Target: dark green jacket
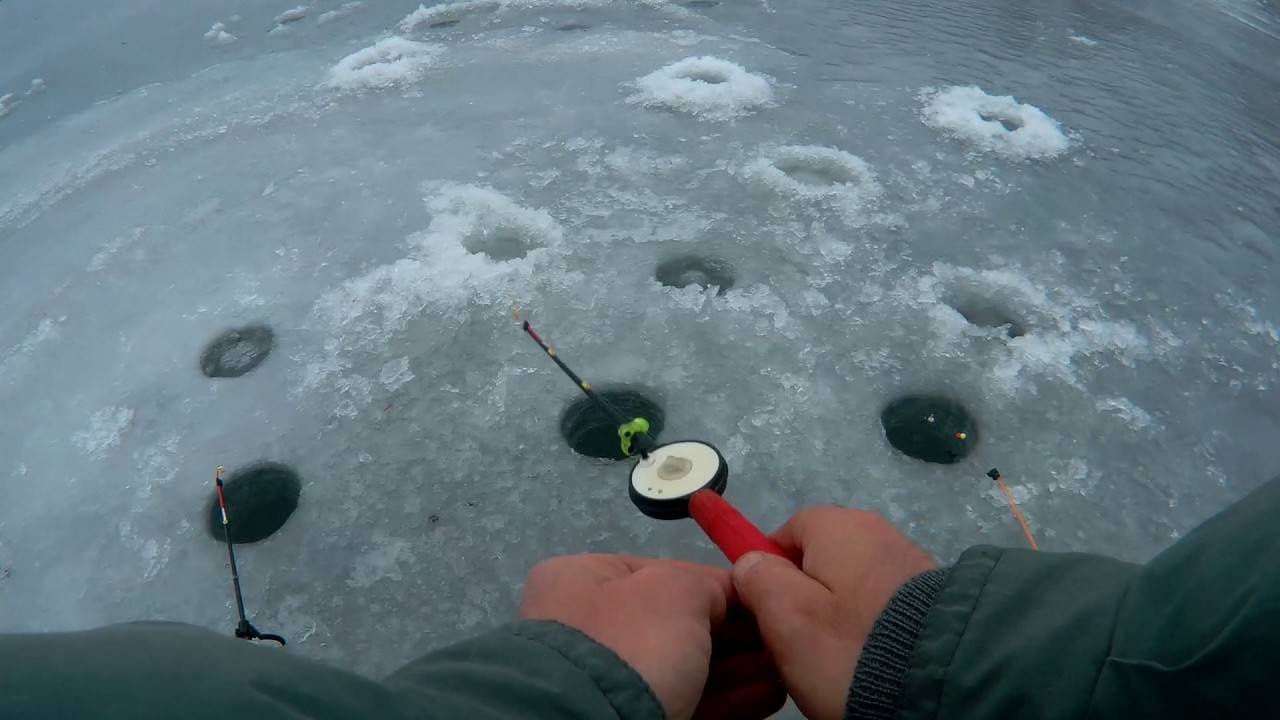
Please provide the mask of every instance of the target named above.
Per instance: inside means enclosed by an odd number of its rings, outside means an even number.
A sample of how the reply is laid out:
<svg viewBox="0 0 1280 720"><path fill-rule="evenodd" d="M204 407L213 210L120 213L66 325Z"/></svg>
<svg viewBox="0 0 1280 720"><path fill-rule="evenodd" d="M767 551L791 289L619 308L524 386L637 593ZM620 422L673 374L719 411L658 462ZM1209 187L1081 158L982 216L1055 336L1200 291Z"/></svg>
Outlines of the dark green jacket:
<svg viewBox="0 0 1280 720"><path fill-rule="evenodd" d="M928 720L1020 718L1280 718L1280 687L1272 685L1280 668L1280 479L1276 479L1209 521L1143 566L1091 555L1050 553L979 546L965 552L955 566L916 577L899 591L877 623L857 669L847 717Z"/></svg>
<svg viewBox="0 0 1280 720"><path fill-rule="evenodd" d="M1144 566L1094 556L979 547L968 550L955 566L916 577L895 595L865 646L849 698L849 718L953 719L1158 717L1163 718L1280 717L1280 696L1266 685L1280 663L1280 484L1275 480L1192 533ZM546 622L520 622L420 658L379 683L268 647L261 647L190 626L158 623L119 625L81 633L0 636L0 718L133 718L235 719L406 718L602 718L645 719L662 717L661 709L642 679L613 653L568 627Z"/></svg>
<svg viewBox="0 0 1280 720"><path fill-rule="evenodd" d="M533 718L663 718L662 709L642 678L612 652L573 629L551 622L520 622L424 656L405 666L380 683L297 656L271 645L260 646L185 624L141 623L109 626L88 632L0 636L0 717L4 720L283 720L435 718L465 720Z"/></svg>

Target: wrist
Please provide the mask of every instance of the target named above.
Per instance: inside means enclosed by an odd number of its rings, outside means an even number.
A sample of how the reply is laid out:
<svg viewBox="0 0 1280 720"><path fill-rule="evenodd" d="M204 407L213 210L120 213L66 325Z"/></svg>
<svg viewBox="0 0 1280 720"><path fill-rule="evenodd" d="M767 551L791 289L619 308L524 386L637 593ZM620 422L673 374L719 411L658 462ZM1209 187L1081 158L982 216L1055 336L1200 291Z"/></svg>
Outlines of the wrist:
<svg viewBox="0 0 1280 720"><path fill-rule="evenodd" d="M874 625L862 649L847 698L845 720L891 720L896 714L900 697L914 647L923 629L926 618L947 579L951 568L937 568L917 575L902 585L894 594Z"/></svg>

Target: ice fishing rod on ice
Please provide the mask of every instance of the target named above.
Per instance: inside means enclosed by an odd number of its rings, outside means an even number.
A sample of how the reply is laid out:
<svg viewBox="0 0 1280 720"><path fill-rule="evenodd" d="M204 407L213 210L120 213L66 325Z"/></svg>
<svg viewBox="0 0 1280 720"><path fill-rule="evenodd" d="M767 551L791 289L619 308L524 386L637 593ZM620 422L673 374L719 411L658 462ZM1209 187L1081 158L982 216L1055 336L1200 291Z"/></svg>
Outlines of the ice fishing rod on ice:
<svg viewBox="0 0 1280 720"><path fill-rule="evenodd" d="M732 563L750 551L760 551L790 559L784 551L722 496L728 481L728 465L719 451L711 444L699 441L682 441L658 445L649 433L650 425L646 418L628 419L605 398L594 392L590 385L568 367L555 351L516 310L512 316L522 324L522 329L597 406L613 422L617 424L623 455L630 458L635 450L641 455L630 472L629 496L638 509L648 517L664 520L692 518Z"/></svg>
<svg viewBox="0 0 1280 720"><path fill-rule="evenodd" d="M222 476L224 469L221 465L215 469L215 481L225 540L228 552L229 564L238 614L238 623L234 631L235 637L250 640L264 640L276 642L283 646L287 645L285 639L279 635L260 633L248 620L246 616L233 545L230 535L229 524L229 518L224 494Z"/></svg>

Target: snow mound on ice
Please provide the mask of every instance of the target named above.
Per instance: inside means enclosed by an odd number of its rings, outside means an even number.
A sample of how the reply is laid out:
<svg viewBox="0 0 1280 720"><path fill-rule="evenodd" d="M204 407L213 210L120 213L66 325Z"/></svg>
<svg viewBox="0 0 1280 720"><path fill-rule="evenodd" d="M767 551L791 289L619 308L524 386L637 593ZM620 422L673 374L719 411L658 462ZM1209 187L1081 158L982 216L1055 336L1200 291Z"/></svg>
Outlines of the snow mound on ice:
<svg viewBox="0 0 1280 720"><path fill-rule="evenodd" d="M925 103L920 115L926 125L948 135L969 143L981 150L1016 159L1046 159L1056 157L1066 151L1070 143L1057 122L1034 106L1017 102L1012 96L992 96L975 86L955 86L944 89L926 89L920 96Z"/></svg>
<svg viewBox="0 0 1280 720"><path fill-rule="evenodd" d="M443 47L411 41L397 36L392 36L378 41L373 45L344 57L329 71L328 84L332 87L348 90L384 88L414 81L433 66L443 53Z"/></svg>
<svg viewBox="0 0 1280 720"><path fill-rule="evenodd" d="M748 115L759 109L773 104L773 93L769 80L764 76L753 74L736 63L708 56L685 58L638 79L633 84L635 92L627 98L628 102L646 107L661 107L693 115L704 120L725 121Z"/></svg>
<svg viewBox="0 0 1280 720"><path fill-rule="evenodd" d="M878 201L884 192L874 172L864 160L847 152L833 148L817 146L784 146L764 150L762 156L748 164L744 174L780 194L795 199L823 203L840 213L850 224L862 224L867 218L866 211Z"/></svg>

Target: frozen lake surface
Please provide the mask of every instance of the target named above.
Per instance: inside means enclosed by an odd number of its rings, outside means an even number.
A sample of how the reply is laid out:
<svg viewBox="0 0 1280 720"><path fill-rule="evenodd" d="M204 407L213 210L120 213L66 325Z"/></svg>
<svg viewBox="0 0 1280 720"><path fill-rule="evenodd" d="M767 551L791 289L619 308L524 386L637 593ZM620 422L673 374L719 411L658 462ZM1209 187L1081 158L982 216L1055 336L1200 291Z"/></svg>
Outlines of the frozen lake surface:
<svg viewBox="0 0 1280 720"><path fill-rule="evenodd" d="M1106 552L1141 561L1280 470L1280 249L1280 21L1270 2L1230 0L1118 3L935 2L476 0L418 9L417 2L189 3L127 0L87 13L80 4L3 0L0 20L0 631L62 630L151 617L232 629L223 546L208 536L212 468L282 462L301 479L297 510L275 534L238 552L252 620L291 639L291 650L372 675L512 616L524 574L542 556L580 551L624 552L720 562L692 523L650 521L627 501L624 465L576 455L561 437L560 418L576 391L510 319L515 304L589 381L636 388L664 411L663 438L714 442L731 463L728 498L770 529L805 504L834 503L878 509L945 562L973 543L1022 544L1021 533L985 470L1002 469L1045 549ZM879 411L910 393L942 394L963 403L981 428L973 454L953 465L929 464L900 455L886 442ZM248 328L211 358L200 353L229 328Z"/></svg>

